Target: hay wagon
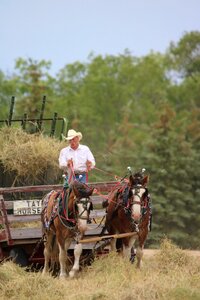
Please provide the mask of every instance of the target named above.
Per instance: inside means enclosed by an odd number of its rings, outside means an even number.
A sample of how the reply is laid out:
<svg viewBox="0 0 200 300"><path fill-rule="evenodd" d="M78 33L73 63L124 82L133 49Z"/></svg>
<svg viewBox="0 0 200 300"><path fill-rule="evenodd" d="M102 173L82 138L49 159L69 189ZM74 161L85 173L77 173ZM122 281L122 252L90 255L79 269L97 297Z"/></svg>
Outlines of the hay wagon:
<svg viewBox="0 0 200 300"><path fill-rule="evenodd" d="M44 194L52 190L56 190L58 191L62 189L62 185L43 185L41 186L30 186L7 188L0 188L0 261L7 259L13 259L14 261L22 266L36 265L42 265L44 261L43 252L42 230L40 222L42 192ZM97 220L101 221L105 214L105 210L102 209L102 201L104 200L104 196L91 196L94 208L90 215L93 221L91 224L88 224L88 230L85 237L89 242L83 243L83 257L87 257L92 251L99 255L106 253L109 249L105 247L109 244L109 239L105 238L101 238L97 241L103 225L99 226ZM103 182L99 183L89 183L89 185L97 189L101 195L105 195L115 187L116 182ZM69 250L69 256L73 251L74 244L72 243ZM20 197L16 199L11 199L11 195L17 196L20 195ZM38 193L41 195L33 198L30 196L37 194ZM26 195L25 200L23 195Z"/></svg>

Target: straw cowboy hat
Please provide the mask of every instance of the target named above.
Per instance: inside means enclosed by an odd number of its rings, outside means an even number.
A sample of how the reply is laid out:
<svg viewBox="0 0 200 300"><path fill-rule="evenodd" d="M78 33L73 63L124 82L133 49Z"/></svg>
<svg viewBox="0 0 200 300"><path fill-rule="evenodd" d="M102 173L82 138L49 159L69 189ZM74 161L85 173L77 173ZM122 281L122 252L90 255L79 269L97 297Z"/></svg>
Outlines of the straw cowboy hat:
<svg viewBox="0 0 200 300"><path fill-rule="evenodd" d="M77 136L79 137L79 142L82 138L82 133L80 132L76 132L75 130L71 129L67 131L69 132L68 133L66 138L64 139L69 140L70 140Z"/></svg>

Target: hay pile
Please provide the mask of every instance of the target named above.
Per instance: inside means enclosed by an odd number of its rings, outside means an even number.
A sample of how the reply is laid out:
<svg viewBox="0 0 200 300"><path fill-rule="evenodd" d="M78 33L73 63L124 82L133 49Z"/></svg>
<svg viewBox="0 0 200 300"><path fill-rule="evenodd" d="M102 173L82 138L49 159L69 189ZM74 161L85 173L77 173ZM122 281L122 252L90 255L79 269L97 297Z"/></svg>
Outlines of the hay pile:
<svg viewBox="0 0 200 300"><path fill-rule="evenodd" d="M65 146L65 143L59 141L53 138L48 137L41 134L29 134L18 128L5 127L0 130L0 160L4 171L12 174L13 180L13 185L21 183L26 184L42 183L49 172L51 181L57 181L60 175L60 171L58 167L58 158L60 150Z"/></svg>

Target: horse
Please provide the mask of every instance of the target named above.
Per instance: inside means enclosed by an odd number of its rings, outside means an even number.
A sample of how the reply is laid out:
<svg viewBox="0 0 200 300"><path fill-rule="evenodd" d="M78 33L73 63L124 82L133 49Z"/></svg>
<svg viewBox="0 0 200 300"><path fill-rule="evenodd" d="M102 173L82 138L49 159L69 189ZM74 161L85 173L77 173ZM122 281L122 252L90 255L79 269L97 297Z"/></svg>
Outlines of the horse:
<svg viewBox="0 0 200 300"><path fill-rule="evenodd" d="M50 263L55 263L55 257L58 256L59 261L60 273L59 277L64 279L67 275L66 270L67 252L73 240L76 239L76 244L74 248L74 263L69 275L72 279L78 271L80 267L79 264L80 258L82 251L82 244L78 242L83 236L87 228L87 224L89 220L89 214L92 203L89 198L94 190L84 183L75 180L70 184L68 188L63 188L61 193L54 191L52 191L43 197L42 204L41 220L43 228L44 242L44 260L45 258L44 267L42 273L44 275L50 271Z"/></svg>
<svg viewBox="0 0 200 300"><path fill-rule="evenodd" d="M133 262L136 254L137 260L137 267L141 269L142 262L143 250L145 242L147 238L148 233L150 230L152 212L151 211L151 203L150 198L147 187L146 187L150 177L142 175L142 172L138 172L130 175L128 181L121 186L114 189L108 196L107 203L104 203L104 207L107 206L106 211L106 217L105 226L102 233L107 229L109 235L119 234L126 233L138 233L131 236L127 234L127 237L124 237L117 240L114 238L110 241L111 251L114 251L122 252L123 256L129 258ZM117 242L121 243L121 251L117 248ZM137 240L138 244L135 255L134 247Z"/></svg>

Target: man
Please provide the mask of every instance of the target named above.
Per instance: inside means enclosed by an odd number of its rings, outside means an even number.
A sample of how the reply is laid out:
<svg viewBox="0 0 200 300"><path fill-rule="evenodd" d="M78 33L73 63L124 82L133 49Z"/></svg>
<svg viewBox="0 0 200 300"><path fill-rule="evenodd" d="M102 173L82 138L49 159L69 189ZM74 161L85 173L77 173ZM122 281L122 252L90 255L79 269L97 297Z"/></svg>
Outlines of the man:
<svg viewBox="0 0 200 300"><path fill-rule="evenodd" d="M67 136L65 139L69 142L69 146L68 146L64 148L60 151L59 160L59 167L64 170L67 174L64 186L71 182L76 178L79 181L85 183L88 181L88 173L95 165L95 160L93 155L88 146L80 144L80 140L82 139L82 135L81 132L76 132L75 130L71 129L68 132Z"/></svg>

